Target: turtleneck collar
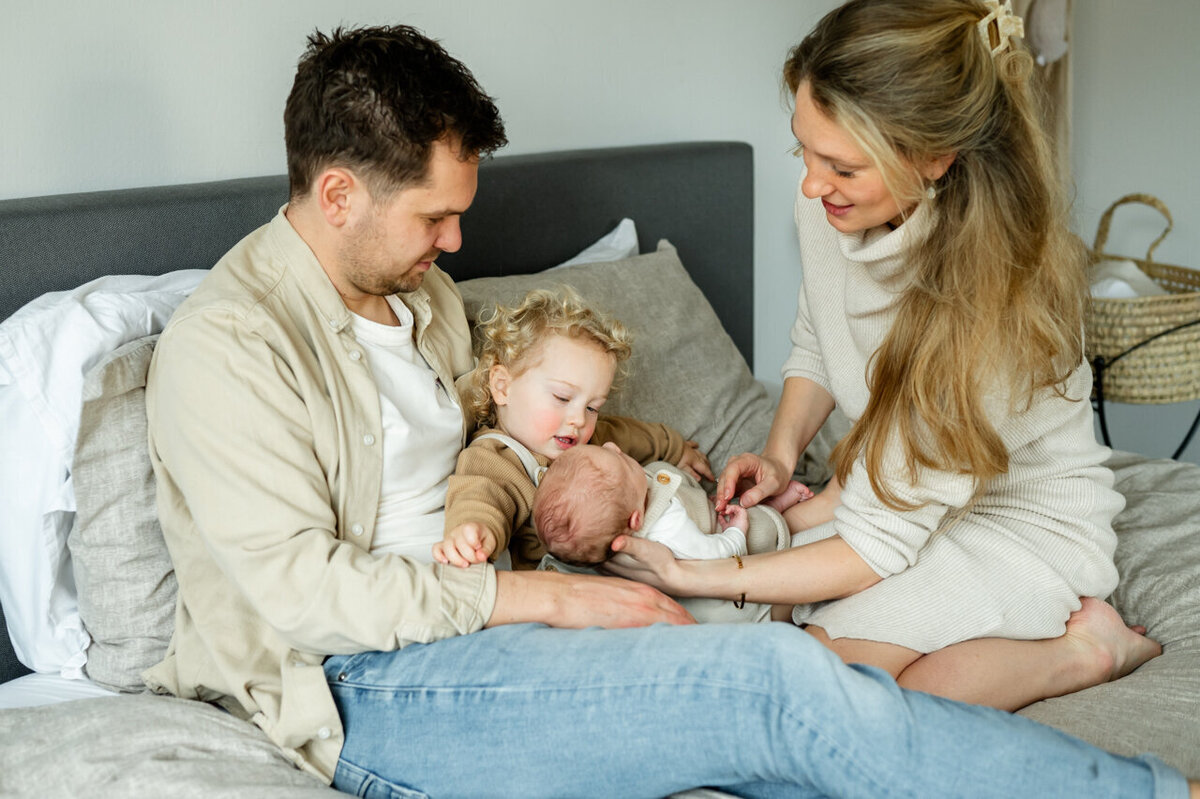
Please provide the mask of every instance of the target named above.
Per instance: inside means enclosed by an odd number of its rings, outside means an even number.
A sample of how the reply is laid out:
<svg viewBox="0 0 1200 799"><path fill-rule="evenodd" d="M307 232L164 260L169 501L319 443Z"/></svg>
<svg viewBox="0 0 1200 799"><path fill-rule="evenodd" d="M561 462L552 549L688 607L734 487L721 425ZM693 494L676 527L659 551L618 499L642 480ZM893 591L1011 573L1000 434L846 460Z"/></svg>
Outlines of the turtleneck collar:
<svg viewBox="0 0 1200 799"><path fill-rule="evenodd" d="M887 261L903 261L896 258L927 233L930 222L930 215L927 202L918 204L906 221L894 230L885 225L854 233L844 233L834 230L840 252L847 260L866 265Z"/></svg>

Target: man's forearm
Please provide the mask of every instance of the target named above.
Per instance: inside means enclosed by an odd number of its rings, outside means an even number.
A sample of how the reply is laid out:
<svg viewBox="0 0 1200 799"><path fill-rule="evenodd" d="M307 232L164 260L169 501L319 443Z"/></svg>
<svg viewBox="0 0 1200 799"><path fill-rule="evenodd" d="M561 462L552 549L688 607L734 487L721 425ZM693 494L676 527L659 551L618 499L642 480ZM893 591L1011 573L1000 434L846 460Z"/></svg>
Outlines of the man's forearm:
<svg viewBox="0 0 1200 799"><path fill-rule="evenodd" d="M679 604L650 586L618 578L581 575L571 575L541 571L497 571L497 594L492 614L484 626L492 627L504 624L532 622L567 628L598 626L614 628L643 626L659 622L678 624L693 623L691 617Z"/></svg>

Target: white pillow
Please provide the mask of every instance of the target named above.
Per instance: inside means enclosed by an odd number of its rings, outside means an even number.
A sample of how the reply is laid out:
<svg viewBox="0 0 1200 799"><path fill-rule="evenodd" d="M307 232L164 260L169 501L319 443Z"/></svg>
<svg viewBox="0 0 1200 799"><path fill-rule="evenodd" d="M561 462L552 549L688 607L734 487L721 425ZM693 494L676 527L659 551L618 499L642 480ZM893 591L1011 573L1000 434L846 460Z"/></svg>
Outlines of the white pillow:
<svg viewBox="0 0 1200 799"><path fill-rule="evenodd" d="M207 273L202 270L184 270L160 276L111 276L100 278L71 291L46 294L28 304L0 324L0 461L0 599L15 654L27 667L39 672L59 672L67 678L81 677L89 639L79 617L69 555L66 546L75 508L70 472L80 414L84 376L103 356L126 342L161 331L174 310Z"/></svg>
<svg viewBox="0 0 1200 799"><path fill-rule="evenodd" d="M613 230L573 257L544 271L548 271L574 265L590 263L598 263L626 259L638 254L638 242L635 224L630 218L623 218Z"/></svg>

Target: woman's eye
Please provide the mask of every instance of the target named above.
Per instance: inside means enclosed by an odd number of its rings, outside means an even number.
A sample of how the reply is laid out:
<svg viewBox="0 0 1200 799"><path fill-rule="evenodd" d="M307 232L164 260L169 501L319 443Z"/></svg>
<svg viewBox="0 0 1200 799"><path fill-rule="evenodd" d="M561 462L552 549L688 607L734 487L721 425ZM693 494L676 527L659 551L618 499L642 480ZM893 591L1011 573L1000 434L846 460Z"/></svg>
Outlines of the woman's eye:
<svg viewBox="0 0 1200 799"><path fill-rule="evenodd" d="M598 414L599 412L598 408L588 406L586 409L587 412L594 415Z"/></svg>
<svg viewBox="0 0 1200 799"><path fill-rule="evenodd" d="M570 401L567 397L558 395L553 395L555 400L561 403L566 403Z"/></svg>
<svg viewBox="0 0 1200 799"><path fill-rule="evenodd" d="M835 173L838 177L845 178L853 178L855 173L834 169Z"/></svg>

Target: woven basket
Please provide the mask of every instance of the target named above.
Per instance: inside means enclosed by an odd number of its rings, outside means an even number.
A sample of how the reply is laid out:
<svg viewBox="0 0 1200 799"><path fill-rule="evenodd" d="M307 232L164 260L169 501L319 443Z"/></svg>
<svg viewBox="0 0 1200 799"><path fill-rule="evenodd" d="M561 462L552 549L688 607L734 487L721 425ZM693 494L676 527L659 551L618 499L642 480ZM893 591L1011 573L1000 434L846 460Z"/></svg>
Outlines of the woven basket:
<svg viewBox="0 0 1200 799"><path fill-rule="evenodd" d="M1173 226L1170 212L1160 200L1147 194L1130 194L1117 200L1102 215L1090 255L1093 264L1105 259L1129 259L1170 294L1128 299L1092 299L1086 318L1086 350L1098 383L1101 376L1096 374L1097 359L1102 358L1103 399L1111 401L1144 404L1181 402L1200 398L1200 323L1166 334L1142 346L1138 345L1176 326L1200 321L1200 271L1153 261L1153 252ZM1166 228L1150 245L1144 259L1104 253L1114 210L1127 203L1142 203L1158 210L1166 219Z"/></svg>

